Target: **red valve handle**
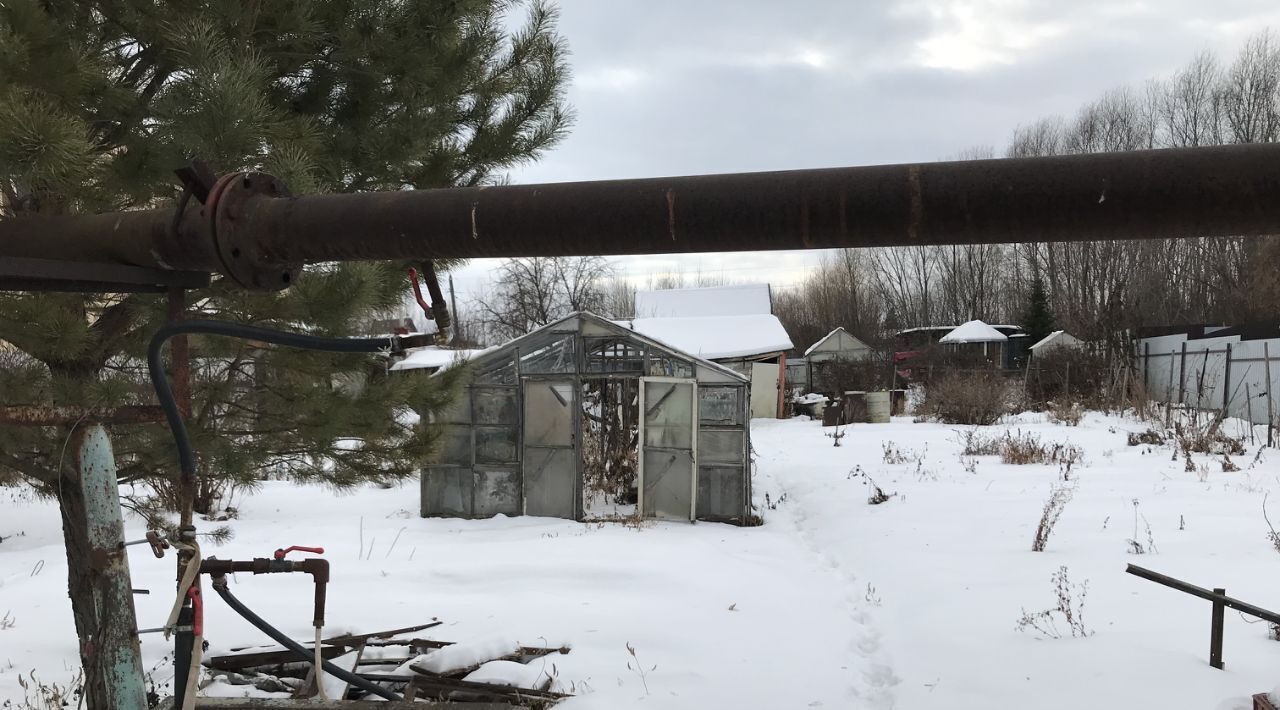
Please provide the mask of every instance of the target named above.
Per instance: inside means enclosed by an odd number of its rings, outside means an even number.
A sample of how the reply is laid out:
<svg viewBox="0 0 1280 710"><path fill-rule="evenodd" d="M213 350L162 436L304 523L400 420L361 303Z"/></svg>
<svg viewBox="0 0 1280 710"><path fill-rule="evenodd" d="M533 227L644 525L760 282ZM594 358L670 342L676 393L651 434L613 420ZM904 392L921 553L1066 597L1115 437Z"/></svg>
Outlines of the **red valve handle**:
<svg viewBox="0 0 1280 710"><path fill-rule="evenodd" d="M290 546L286 548L278 549L274 552L274 558L277 560L283 560L288 553L294 551L308 552L318 554L324 554L325 551L323 547Z"/></svg>
<svg viewBox="0 0 1280 710"><path fill-rule="evenodd" d="M199 587L192 585L187 592L187 597L191 600L193 609L193 634L196 636L203 636L203 602Z"/></svg>

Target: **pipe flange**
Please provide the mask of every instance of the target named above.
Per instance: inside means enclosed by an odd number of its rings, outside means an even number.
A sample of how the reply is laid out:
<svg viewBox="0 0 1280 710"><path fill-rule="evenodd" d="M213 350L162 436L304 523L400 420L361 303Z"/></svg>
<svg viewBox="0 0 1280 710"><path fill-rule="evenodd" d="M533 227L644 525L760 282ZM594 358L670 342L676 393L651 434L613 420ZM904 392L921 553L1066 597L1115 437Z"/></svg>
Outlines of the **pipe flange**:
<svg viewBox="0 0 1280 710"><path fill-rule="evenodd" d="M221 177L210 191L204 212L209 221L215 247L224 273L243 288L261 291L275 291L290 287L302 270L302 263L282 263L264 251L252 228L253 204L263 198L283 198L291 195L281 179L265 173L253 172L249 173L232 173Z"/></svg>

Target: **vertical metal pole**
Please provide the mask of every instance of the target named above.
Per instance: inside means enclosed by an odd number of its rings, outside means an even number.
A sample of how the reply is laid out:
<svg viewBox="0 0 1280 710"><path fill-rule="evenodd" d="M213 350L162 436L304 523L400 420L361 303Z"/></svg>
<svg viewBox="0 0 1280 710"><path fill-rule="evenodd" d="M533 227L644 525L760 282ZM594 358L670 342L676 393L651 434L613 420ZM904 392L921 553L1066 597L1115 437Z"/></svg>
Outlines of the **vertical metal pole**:
<svg viewBox="0 0 1280 710"><path fill-rule="evenodd" d="M1229 416L1230 392L1231 365L1232 355L1232 347L1229 342L1226 346L1226 351L1225 356L1226 358L1223 382L1223 416Z"/></svg>
<svg viewBox="0 0 1280 710"><path fill-rule="evenodd" d="M1185 375L1187 348L1187 344L1185 340L1181 344L1181 353L1179 369L1179 385L1178 402L1185 405Z"/></svg>
<svg viewBox="0 0 1280 710"><path fill-rule="evenodd" d="M1143 343L1143 384L1150 392L1149 367L1149 357L1150 343Z"/></svg>
<svg viewBox="0 0 1280 710"><path fill-rule="evenodd" d="M1249 383L1245 382L1244 384L1246 396L1246 416L1249 426L1250 445L1255 444L1254 425L1252 418L1252 397Z"/></svg>
<svg viewBox="0 0 1280 710"><path fill-rule="evenodd" d="M1225 605L1219 600L1213 600L1212 606L1210 653L1210 665L1218 670L1223 668L1222 652ZM1214 593L1218 595L1225 595L1227 591L1223 588L1214 588Z"/></svg>
<svg viewBox="0 0 1280 710"><path fill-rule="evenodd" d="M1169 376L1167 388L1165 394L1166 403L1165 412L1165 427L1170 426L1171 418L1171 408L1173 397L1173 388L1172 390L1173 381L1174 351L1170 351Z"/></svg>
<svg viewBox="0 0 1280 710"><path fill-rule="evenodd" d="M76 433L75 447L77 484L83 497L87 537L90 546L91 574L97 628L90 638L81 639L93 661L85 671L87 689L97 689L101 696L89 698L91 710L132 710L146 707L146 695L127 554L123 546L124 536L116 469L110 438L101 424L85 424Z"/></svg>
<svg viewBox="0 0 1280 710"><path fill-rule="evenodd" d="M169 340L172 384L174 395L183 417L189 417L191 412L190 355L188 339L186 335L176 335ZM180 526L192 525L194 500L197 492L195 479L184 476L181 481L181 497ZM167 313L170 323L184 319L185 307L185 291L177 286L168 290ZM184 566L180 559L179 570Z"/></svg>
<svg viewBox="0 0 1280 710"><path fill-rule="evenodd" d="M1273 426L1275 413L1273 408L1271 368L1269 354L1269 343L1264 340L1264 363L1266 380L1267 400L1267 413L1266 417L1267 429L1267 446L1272 446L1274 442L1273 437Z"/></svg>
<svg viewBox="0 0 1280 710"><path fill-rule="evenodd" d="M179 706L185 697L195 637L191 630L194 619L194 612L186 590L179 587L175 592L184 600L177 622L180 630L174 635L174 694ZM189 417L192 409L191 397L189 341L186 335L178 335L170 339L170 363L173 390L178 406L184 417ZM193 542L195 530L193 523L195 500L198 494L198 482L195 477L182 474L179 484L180 492L180 512L179 537L185 542ZM185 290L174 287L169 289L167 294L168 318L172 322L183 320L185 312ZM191 556L187 551L180 551L177 555L176 579L180 583Z"/></svg>

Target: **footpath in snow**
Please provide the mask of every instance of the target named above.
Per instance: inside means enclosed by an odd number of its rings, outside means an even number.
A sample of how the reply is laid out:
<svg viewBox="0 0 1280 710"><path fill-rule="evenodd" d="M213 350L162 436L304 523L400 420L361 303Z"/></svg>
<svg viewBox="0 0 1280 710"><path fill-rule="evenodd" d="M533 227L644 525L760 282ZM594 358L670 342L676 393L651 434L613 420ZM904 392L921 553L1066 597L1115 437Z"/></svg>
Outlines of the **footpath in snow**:
<svg viewBox="0 0 1280 710"><path fill-rule="evenodd" d="M894 690L898 708L1250 707L1242 696L1270 690L1280 681L1280 642L1268 639L1267 624L1227 611L1223 671L1207 666L1210 603L1124 573L1130 562L1206 587L1225 587L1230 594L1267 608L1280 608L1280 554L1270 543L1262 513L1263 497L1271 491L1272 520L1280 520L1280 451L1249 446L1246 455L1231 457L1241 471L1223 472L1220 456L1192 455L1199 471L1188 473L1169 447L1127 446L1127 432L1147 429L1136 421L1090 414L1078 428L1047 423L1042 415L1027 414L981 433L1021 432L1082 447L1085 461L1072 469L1074 491L1043 553L1030 551L1035 529L1052 485L1061 485L1059 466L1002 464L997 456L960 457L959 428L895 418L891 424L850 426L837 449L816 421L756 421L752 427L762 489L781 511L788 510L810 548L822 555L868 608L868 624L881 632L880 641L899 681ZM1015 629L1021 614L1055 607L1051 576L1063 565L1073 585L1088 583L1082 618L1091 636L1075 639L1060 620L1061 639ZM868 505L868 487L855 468L870 475L891 498L881 505ZM1136 538L1145 554L1135 554L1128 540ZM885 446L897 451L886 464Z"/></svg>

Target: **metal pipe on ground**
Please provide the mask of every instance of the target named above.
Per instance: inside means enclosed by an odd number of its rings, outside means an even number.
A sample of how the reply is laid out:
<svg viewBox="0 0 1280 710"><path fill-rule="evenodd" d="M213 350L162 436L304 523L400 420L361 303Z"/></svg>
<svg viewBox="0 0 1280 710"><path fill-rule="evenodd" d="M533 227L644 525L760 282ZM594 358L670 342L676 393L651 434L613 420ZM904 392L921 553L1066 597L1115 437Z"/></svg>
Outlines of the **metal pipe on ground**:
<svg viewBox="0 0 1280 710"><path fill-rule="evenodd" d="M550 184L292 196L276 178L261 174L223 176L202 207L191 207L176 221L168 209L85 216L24 216L0 221L0 256L81 261L224 273L243 287L268 290L287 287L303 264L329 261L666 253L977 243L1261 235L1280 232L1280 143L1115 153Z"/></svg>

